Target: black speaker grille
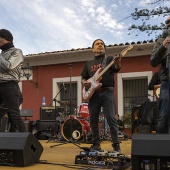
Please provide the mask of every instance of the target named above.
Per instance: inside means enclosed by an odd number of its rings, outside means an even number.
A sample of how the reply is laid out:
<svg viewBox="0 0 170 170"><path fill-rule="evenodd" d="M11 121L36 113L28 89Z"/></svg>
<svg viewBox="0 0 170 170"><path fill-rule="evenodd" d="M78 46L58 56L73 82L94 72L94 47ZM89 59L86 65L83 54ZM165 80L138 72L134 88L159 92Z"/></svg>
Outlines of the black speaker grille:
<svg viewBox="0 0 170 170"><path fill-rule="evenodd" d="M64 108L62 107L56 107L56 110L55 107L41 107L40 110L40 120L49 120L53 121L51 120L55 121L58 116L61 116L61 114L64 114Z"/></svg>
<svg viewBox="0 0 170 170"><path fill-rule="evenodd" d="M41 121L37 121L37 131L41 130L42 131L48 133L50 133L53 137L53 135L58 134L59 130L59 122L55 121L49 121L39 120Z"/></svg>
<svg viewBox="0 0 170 170"><path fill-rule="evenodd" d="M26 133L20 133L14 132L12 133L0 133L0 164L3 165L22 166L28 166L28 165L37 163L42 153L43 149L42 145L39 142L32 134L33 133L24 132Z"/></svg>

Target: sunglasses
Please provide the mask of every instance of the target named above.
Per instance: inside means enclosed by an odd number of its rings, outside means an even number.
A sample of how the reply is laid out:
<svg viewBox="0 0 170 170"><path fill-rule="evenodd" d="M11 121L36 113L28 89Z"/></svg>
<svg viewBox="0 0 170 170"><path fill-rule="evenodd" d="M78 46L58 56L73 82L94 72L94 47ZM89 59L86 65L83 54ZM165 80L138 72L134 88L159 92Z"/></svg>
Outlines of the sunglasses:
<svg viewBox="0 0 170 170"><path fill-rule="evenodd" d="M170 22L170 20L166 20L165 23L165 24L169 24Z"/></svg>

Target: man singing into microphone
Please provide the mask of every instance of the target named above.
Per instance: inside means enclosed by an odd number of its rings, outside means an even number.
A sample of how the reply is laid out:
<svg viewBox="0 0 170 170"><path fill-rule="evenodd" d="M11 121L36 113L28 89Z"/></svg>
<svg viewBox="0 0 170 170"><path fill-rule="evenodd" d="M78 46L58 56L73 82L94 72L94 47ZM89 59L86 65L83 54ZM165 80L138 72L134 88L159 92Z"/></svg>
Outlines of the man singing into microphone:
<svg viewBox="0 0 170 170"><path fill-rule="evenodd" d="M160 65L161 75L160 74L161 85L159 101L159 111L160 117L158 123L158 133L168 133L168 128L170 112L169 105L169 86L168 77L168 71L170 68L167 67L169 67L169 63L168 59L170 56L168 57L168 53L170 55L170 43L169 45L170 39L170 18L169 16L165 22L166 26L166 30L164 31L162 35L157 41L154 46L150 60L150 64L154 67L156 67L159 65Z"/></svg>

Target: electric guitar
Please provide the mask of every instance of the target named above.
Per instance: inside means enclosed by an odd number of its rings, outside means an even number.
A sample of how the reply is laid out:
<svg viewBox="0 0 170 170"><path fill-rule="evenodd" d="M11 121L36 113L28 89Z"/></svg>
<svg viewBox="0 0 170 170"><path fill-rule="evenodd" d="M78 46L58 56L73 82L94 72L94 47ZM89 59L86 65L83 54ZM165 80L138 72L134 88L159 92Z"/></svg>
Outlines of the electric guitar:
<svg viewBox="0 0 170 170"><path fill-rule="evenodd" d="M104 68L99 68L96 72L93 77L87 80L88 82L92 82L91 83L90 87L86 90L85 86L83 89L83 99L84 101L88 101L96 90L100 88L102 85L102 83L100 83L101 78L102 80L102 76L115 62L114 60L112 61L103 69ZM126 56L125 55L126 53L134 47L131 45L129 46L120 53L120 57Z"/></svg>

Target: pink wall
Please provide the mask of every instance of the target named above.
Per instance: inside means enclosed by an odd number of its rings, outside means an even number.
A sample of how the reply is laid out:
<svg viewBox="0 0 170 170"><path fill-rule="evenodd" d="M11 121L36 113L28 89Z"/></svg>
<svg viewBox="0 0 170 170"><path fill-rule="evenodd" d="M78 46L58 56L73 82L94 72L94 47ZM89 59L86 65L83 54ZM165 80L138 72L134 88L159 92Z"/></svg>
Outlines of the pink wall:
<svg viewBox="0 0 170 170"><path fill-rule="evenodd" d="M42 101L42 97L45 96L46 98L46 104L49 105L52 101L52 80L53 78L68 77L70 76L70 68L68 64L63 64L59 65L54 65L44 66L40 66L34 69L33 77L34 79L33 81L35 82L37 78L38 84L38 88L34 87L32 83L29 81L23 81L22 87L22 91L24 99L22 106L23 109L33 109L34 111L34 117L29 119L32 120L38 120L40 115L40 109ZM72 66L72 76L80 76L82 69L85 63L73 63Z"/></svg>
<svg viewBox="0 0 170 170"><path fill-rule="evenodd" d="M39 66L34 70L34 82L37 78L39 87L37 88L34 87L33 84L28 81L23 81L22 90L24 98L24 102L22 106L23 109L33 109L34 111L34 117L30 118L30 120L38 120L40 115L40 109L42 101L42 97L45 96L47 105L49 105L52 101L52 78L69 77L70 75L70 69L68 64L62 64L60 65ZM155 72L159 70L159 68L151 68L149 60L150 60L150 56L142 56L140 57L130 57L126 58L126 57L122 59L122 68L120 72L123 73L130 72L151 71ZM72 63L72 76L80 76L81 73L84 66L85 62L81 62L79 63ZM115 84L115 89L116 103L117 105L117 81ZM115 77L115 80L117 80L117 77Z"/></svg>

